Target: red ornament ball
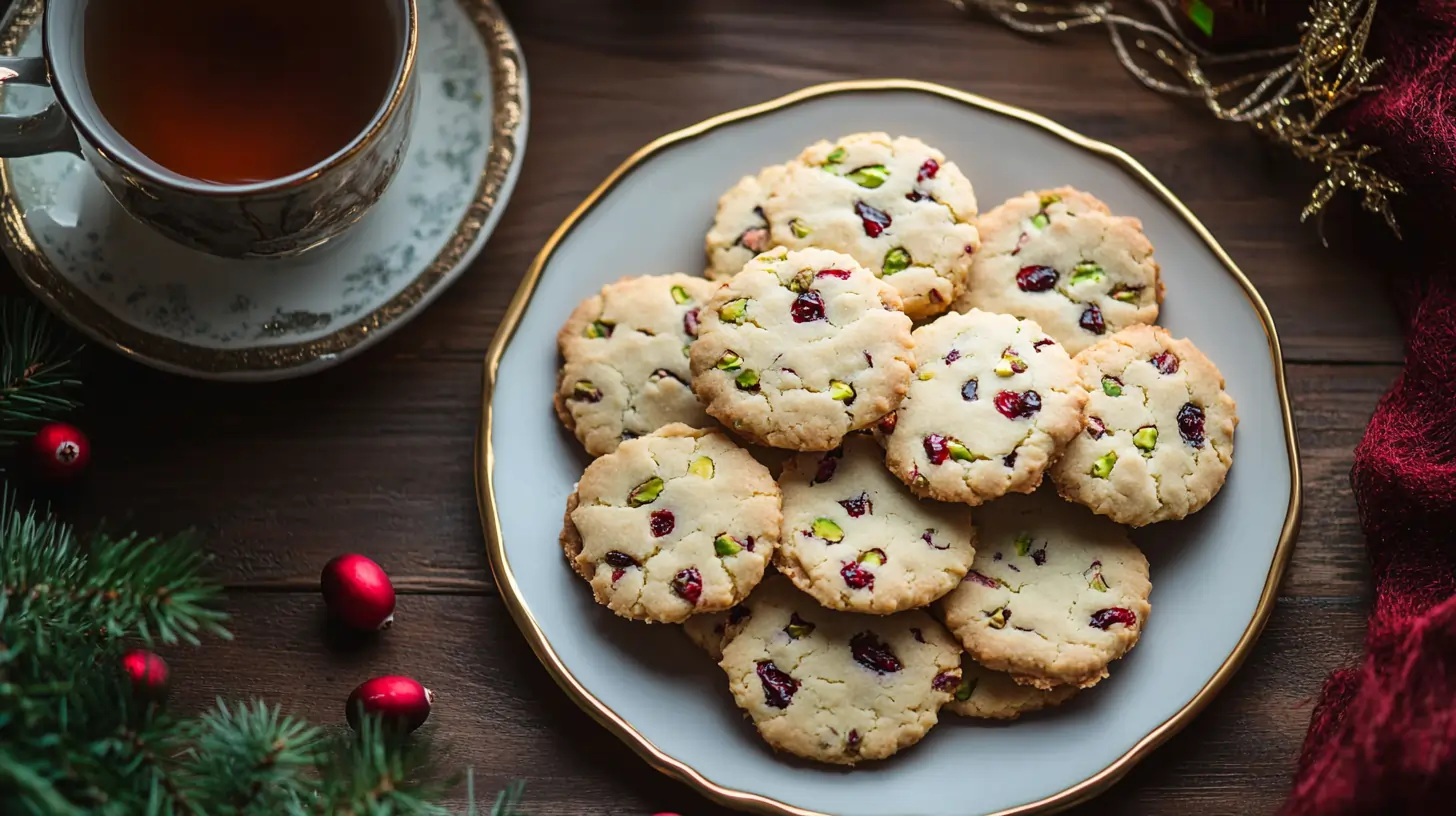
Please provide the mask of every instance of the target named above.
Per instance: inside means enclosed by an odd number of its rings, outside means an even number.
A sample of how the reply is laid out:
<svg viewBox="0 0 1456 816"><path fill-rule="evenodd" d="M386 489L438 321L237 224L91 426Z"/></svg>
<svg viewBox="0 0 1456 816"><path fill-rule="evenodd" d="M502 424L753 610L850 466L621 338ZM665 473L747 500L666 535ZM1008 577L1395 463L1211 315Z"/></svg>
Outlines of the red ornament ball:
<svg viewBox="0 0 1456 816"><path fill-rule="evenodd" d="M130 681L134 695L140 699L160 703L165 699L170 689L169 682L169 670L165 661L159 656L149 651L137 649L125 652L121 657L120 664L123 673Z"/></svg>
<svg viewBox="0 0 1456 816"><path fill-rule="evenodd" d="M334 617L351 628L364 631L371 631L386 628L392 624L396 598L393 586L386 573L376 562L362 555L344 554L329 561L322 570L321 587L327 607Z"/></svg>
<svg viewBox="0 0 1456 816"><path fill-rule="evenodd" d="M31 441L32 461L37 475L49 482L61 483L73 481L85 471L90 459L90 444L85 434L72 425L57 422L45 425L39 429Z"/></svg>
<svg viewBox="0 0 1456 816"><path fill-rule="evenodd" d="M382 676L365 681L351 693L346 706L346 716L350 725L357 729L360 711L380 716L387 725L410 732L422 725L429 716L434 699L434 693L411 678L402 676Z"/></svg>

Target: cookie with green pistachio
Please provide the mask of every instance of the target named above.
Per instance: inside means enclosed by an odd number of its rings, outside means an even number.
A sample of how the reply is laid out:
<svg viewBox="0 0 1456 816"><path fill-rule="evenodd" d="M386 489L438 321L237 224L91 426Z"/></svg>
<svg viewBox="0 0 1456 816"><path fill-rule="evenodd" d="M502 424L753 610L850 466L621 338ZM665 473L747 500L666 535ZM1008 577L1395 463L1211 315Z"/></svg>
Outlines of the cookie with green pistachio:
<svg viewBox="0 0 1456 816"><path fill-rule="evenodd" d="M953 694L953 699L945 708L958 715L977 719L1014 720L1025 714L1060 705L1075 696L1079 689L1076 685L1061 685L1047 690L1017 683L1009 674L985 668L966 655L962 660L962 681Z"/></svg>
<svg viewBox="0 0 1456 816"><path fill-rule="evenodd" d="M795 249L813 246L843 252L895 287L904 303L904 311L917 321L946 311L965 286L971 260L981 243L976 223L977 207L973 187L962 171L941 152L917 139L877 133L861 133L812 145L790 164L763 206L773 244Z"/></svg>
<svg viewBox="0 0 1456 816"><path fill-rule="evenodd" d="M712 424L691 390L688 348L697 335L700 311L716 288L716 284L694 276L674 274L625 278L606 286L577 306L558 334L558 345L563 361L553 402L559 418L594 457L612 452L622 440L642 436L675 421L699 428Z"/></svg>
<svg viewBox="0 0 1456 816"><path fill-rule="evenodd" d="M785 165L772 165L761 170L758 174L744 177L721 197L713 225L705 239L708 262L705 274L711 280L726 280L739 272L748 261L775 246L764 206L770 194L786 175Z"/></svg>
<svg viewBox="0 0 1456 816"><path fill-rule="evenodd" d="M975 308L1033 319L1072 354L1130 325L1155 323L1164 290L1152 246L1137 219L1112 215L1106 205L1087 193L1068 187L1023 193L986 213L977 221L983 243L971 265L967 287L954 306L959 312Z"/></svg>
<svg viewBox="0 0 1456 816"><path fill-rule="evenodd" d="M768 446L801 450L828 450L838 446L846 434L867 427L900 404L914 371L910 320L901 310L898 292L846 255L822 249L790 250L779 247L754 259L716 292L701 313L698 337L691 349L692 386L708 413L748 440Z"/></svg>

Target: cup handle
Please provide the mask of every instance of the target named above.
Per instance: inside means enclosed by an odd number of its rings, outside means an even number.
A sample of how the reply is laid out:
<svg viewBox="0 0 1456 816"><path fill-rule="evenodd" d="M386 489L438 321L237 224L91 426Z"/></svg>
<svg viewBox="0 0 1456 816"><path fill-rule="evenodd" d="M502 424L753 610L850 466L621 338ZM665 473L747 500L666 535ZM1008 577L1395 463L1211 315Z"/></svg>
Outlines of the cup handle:
<svg viewBox="0 0 1456 816"><path fill-rule="evenodd" d="M80 155L79 141L70 120L58 102L54 102L38 113L19 115L0 115L0 158L16 158L56 152L68 152ZM0 85L32 85L50 87L50 82L45 59L41 57L0 57Z"/></svg>

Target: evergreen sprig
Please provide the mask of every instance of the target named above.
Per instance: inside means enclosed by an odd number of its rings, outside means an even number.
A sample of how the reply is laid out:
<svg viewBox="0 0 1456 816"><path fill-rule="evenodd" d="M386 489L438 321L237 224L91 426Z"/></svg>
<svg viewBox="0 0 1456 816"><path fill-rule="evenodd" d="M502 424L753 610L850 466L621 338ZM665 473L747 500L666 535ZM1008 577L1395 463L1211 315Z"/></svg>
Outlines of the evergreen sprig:
<svg viewBox="0 0 1456 816"><path fill-rule="evenodd" d="M0 446L7 446L30 436L41 425L55 420L79 406L74 396L80 385L74 374L74 362L81 346L36 302L26 299L0 298Z"/></svg>

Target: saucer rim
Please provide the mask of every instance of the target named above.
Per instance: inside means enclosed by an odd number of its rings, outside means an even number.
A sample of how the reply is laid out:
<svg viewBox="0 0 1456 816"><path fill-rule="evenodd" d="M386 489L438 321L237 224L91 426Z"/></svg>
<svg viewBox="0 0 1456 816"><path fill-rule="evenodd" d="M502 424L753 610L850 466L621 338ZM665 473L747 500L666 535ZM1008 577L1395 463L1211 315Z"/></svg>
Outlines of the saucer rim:
<svg viewBox="0 0 1456 816"><path fill-rule="evenodd" d="M14 192L10 160L0 159L0 247L21 280L46 306L92 341L144 365L183 376L226 381L269 381L306 376L339 364L379 342L428 306L461 276L483 249L511 197L524 159L529 117L528 84L525 60L517 37L495 0L454 0L481 33L489 62L492 87L491 140L487 158L472 200L442 249L401 291L368 313L329 334L304 342L222 349L201 346L154 333L118 317L60 274L36 243ZM13 54L43 15L44 0L21 0L0 21L0 54Z"/></svg>

